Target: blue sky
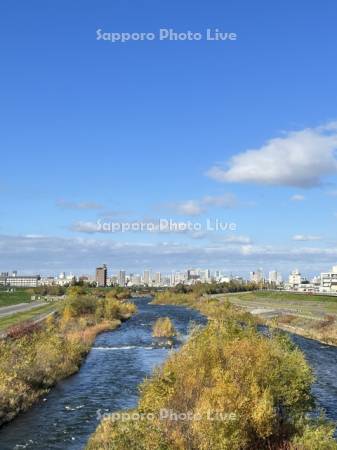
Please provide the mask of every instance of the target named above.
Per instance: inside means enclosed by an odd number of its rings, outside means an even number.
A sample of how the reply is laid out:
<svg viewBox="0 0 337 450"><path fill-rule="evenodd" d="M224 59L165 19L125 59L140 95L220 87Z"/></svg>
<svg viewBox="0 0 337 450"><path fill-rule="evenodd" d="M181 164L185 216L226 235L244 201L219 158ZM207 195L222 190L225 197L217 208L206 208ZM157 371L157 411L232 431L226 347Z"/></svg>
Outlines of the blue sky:
<svg viewBox="0 0 337 450"><path fill-rule="evenodd" d="M80 1L2 0L0 7L1 100L0 167L0 270L52 273L62 270L88 272L105 261L113 271L123 268L134 271L150 268L166 271L190 266L215 267L230 272L244 274L259 267L287 272L297 265L308 275L328 268L337 261L337 185L336 181L337 91L337 6L335 0L270 2L266 0L200 1ZM208 219L236 223L237 231L221 233L95 233L96 221L156 221L160 218L204 223ZM238 39L232 42L188 41L152 41L117 43L96 40L97 28L109 32L157 32L162 28L205 33L207 28L237 33Z"/></svg>

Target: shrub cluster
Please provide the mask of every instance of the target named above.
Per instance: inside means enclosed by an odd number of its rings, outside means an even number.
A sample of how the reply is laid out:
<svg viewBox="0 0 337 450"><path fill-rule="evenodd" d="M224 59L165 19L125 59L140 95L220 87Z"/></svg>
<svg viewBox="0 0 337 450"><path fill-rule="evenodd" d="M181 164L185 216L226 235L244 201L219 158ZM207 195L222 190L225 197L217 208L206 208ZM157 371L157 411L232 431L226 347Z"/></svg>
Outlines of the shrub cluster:
<svg viewBox="0 0 337 450"><path fill-rule="evenodd" d="M153 336L159 338L163 337L166 338L170 338L175 337L177 333L176 332L175 328L170 318L168 317L164 317L166 318L158 318L154 324L153 327Z"/></svg>
<svg viewBox="0 0 337 450"><path fill-rule="evenodd" d="M127 317L135 311L135 305L112 298L96 298L91 295L84 295L80 292L78 287L73 287L66 301L59 317L49 317L45 324L36 325L27 323L12 327L8 334L9 338L5 340L0 340L0 425L14 418L18 413L27 409L44 393L59 380L72 374L78 370L83 358L88 351L96 335L100 332L115 328L121 320Z"/></svg>
<svg viewBox="0 0 337 450"><path fill-rule="evenodd" d="M253 320L247 320L247 314L241 314L227 302L198 301L193 305L208 312L212 319L204 329L197 328L193 331L189 340L178 352L173 353L164 365L155 371L154 375L143 383L138 408L130 412L131 416L142 419L116 420L104 419L88 443L87 450L157 450L261 450L266 449L320 450L337 449L337 445L333 438L334 427L322 417L318 419L309 419L308 414L315 408L311 390L313 375L302 353L283 335L264 336L257 331ZM168 299L167 294L160 294L160 299ZM182 301L181 294L177 294L177 303ZM162 415L162 411L173 413Z"/></svg>

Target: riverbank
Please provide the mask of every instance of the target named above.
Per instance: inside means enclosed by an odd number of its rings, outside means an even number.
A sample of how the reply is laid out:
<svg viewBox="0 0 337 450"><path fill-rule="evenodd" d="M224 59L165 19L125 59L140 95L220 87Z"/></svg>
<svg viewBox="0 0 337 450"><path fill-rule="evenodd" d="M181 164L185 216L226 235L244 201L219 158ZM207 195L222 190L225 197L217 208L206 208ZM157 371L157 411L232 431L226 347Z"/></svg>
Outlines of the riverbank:
<svg viewBox="0 0 337 450"><path fill-rule="evenodd" d="M0 429L1 450L12 450L16 448L24 448L28 450L83 450L90 436L97 427L99 417L107 413L136 407L139 396L139 385L146 378L151 376L153 370L164 362L170 352L168 348L156 345L155 340L152 335L154 322L161 317L170 317L179 336L179 340L174 348L178 347L181 341L186 341L191 324L205 325L207 319L195 310L173 306L154 306L149 303L150 298L135 298L133 301L138 311L112 332L104 332L98 335L88 354L84 359L79 372L59 382L28 411Z"/></svg>
<svg viewBox="0 0 337 450"><path fill-rule="evenodd" d="M190 294L174 294L167 292L158 295L153 304L173 304L195 308L201 311L211 319L206 328L193 330L188 342L177 352L141 386L141 396L137 408L113 417L109 416L104 419L88 443L87 450L120 450L124 449L151 450L155 448L174 450L198 449L202 450L285 449L317 450L336 449L337 445L332 436L335 428L322 418L309 420L308 415L314 405L311 393L312 373L302 353L283 336L277 334L267 338L256 331L255 318L224 301L197 298Z"/></svg>
<svg viewBox="0 0 337 450"><path fill-rule="evenodd" d="M256 316L264 323L269 326L278 328L307 338L316 340L325 344L337 346L337 299L320 295L315 295L297 294L285 292L271 292L262 291L251 293L242 293L236 296L229 294L222 298L227 298L231 303L244 309Z"/></svg>
<svg viewBox="0 0 337 450"><path fill-rule="evenodd" d="M337 338L330 335L329 329L326 329L322 332L318 330L307 329L298 326L288 325L286 323L282 323L282 319L280 320L266 320L261 317L260 316L261 322L272 328L276 328L283 331L289 332L293 334L317 341L323 344L332 346L337 347ZM334 329L330 331L335 334L336 330ZM283 319L288 321L288 318Z"/></svg>
<svg viewBox="0 0 337 450"><path fill-rule="evenodd" d="M135 305L112 298L98 298L87 295L77 295L76 291L65 302L59 317L50 316L44 324L27 323L16 325L7 330L8 338L0 342L0 425L10 421L20 413L30 408L41 396L45 394L59 381L77 372L97 335L103 332L115 329L135 311Z"/></svg>

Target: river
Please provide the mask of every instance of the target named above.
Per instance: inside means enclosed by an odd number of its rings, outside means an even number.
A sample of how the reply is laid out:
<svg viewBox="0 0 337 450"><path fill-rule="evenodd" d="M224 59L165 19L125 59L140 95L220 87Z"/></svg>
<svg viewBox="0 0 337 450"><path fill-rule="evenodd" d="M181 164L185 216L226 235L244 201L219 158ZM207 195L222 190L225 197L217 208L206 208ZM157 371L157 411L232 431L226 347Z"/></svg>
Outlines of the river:
<svg viewBox="0 0 337 450"><path fill-rule="evenodd" d="M58 383L49 394L29 410L0 429L0 450L26 449L39 450L76 450L83 449L87 441L98 425L97 411L104 413L133 407L137 404L139 383L152 372L153 368L161 363L167 358L169 350L162 348L155 348L152 344L152 325L158 317L170 316L183 341L187 336L190 323L204 324L207 320L195 310L175 306L149 305L150 298L140 298L134 300L139 312L114 331L103 333L97 337L94 345L78 373Z"/></svg>
<svg viewBox="0 0 337 450"><path fill-rule="evenodd" d="M97 412L105 413L133 407L137 404L139 383L152 372L153 368L161 363L167 358L169 350L152 346L151 326L158 317L169 316L184 340L187 336L190 323L204 324L207 320L195 310L169 305L150 305L148 298L134 299L139 311L128 321L123 323L119 329L99 335L79 372L71 377L58 383L49 394L27 412L21 415L0 430L0 450L32 449L37 450L82 450L90 435L96 428L99 422ZM324 408L329 418L337 421L337 348L295 335L291 335L293 340L305 354L315 372L317 379L312 390L319 406Z"/></svg>

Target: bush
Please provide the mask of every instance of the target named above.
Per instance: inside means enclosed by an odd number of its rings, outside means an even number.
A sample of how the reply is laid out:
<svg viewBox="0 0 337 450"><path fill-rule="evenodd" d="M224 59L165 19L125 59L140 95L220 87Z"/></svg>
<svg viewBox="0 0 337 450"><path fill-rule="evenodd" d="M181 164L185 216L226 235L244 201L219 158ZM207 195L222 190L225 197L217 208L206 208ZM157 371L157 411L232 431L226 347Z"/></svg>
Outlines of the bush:
<svg viewBox="0 0 337 450"><path fill-rule="evenodd" d="M71 296L66 300L64 310L68 309L69 313L73 318L81 316L81 315L94 314L96 309L97 304L97 300L95 297L87 296L82 296L76 297Z"/></svg>
<svg viewBox="0 0 337 450"><path fill-rule="evenodd" d="M107 449L122 450L126 448L149 450L159 449L182 450L217 450L310 449L336 449L337 445L332 438L331 426L323 420L309 422L306 418L314 405L311 393L312 373L303 355L286 337L278 335L268 338L258 333L254 327L241 325L241 316L224 303L221 319L215 319L205 328L194 331L189 341L176 353L172 354L163 367L157 370L151 379L145 381L141 388L141 396L136 412L146 419L139 421L103 421L88 445L89 450ZM192 419L172 420L161 416L161 411L169 411ZM315 446L321 440L325 443Z"/></svg>
<svg viewBox="0 0 337 450"><path fill-rule="evenodd" d="M152 335L157 338L164 337L170 338L176 336L176 331L174 326L170 318L166 317L164 318L158 318L156 322L154 323L153 327L153 331Z"/></svg>
<svg viewBox="0 0 337 450"><path fill-rule="evenodd" d="M27 409L58 380L66 377L77 371L84 356L98 333L108 330L113 329L120 324L120 320L115 320L135 311L135 306L115 299L100 299L87 295L78 295L81 288L73 287L65 303L60 320L56 317L51 317L43 324L26 323L14 326L8 332L10 339L0 341L0 425L14 418L19 412Z"/></svg>

